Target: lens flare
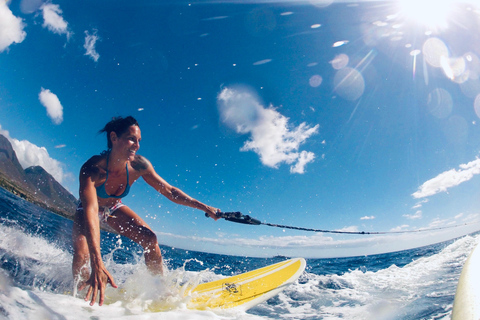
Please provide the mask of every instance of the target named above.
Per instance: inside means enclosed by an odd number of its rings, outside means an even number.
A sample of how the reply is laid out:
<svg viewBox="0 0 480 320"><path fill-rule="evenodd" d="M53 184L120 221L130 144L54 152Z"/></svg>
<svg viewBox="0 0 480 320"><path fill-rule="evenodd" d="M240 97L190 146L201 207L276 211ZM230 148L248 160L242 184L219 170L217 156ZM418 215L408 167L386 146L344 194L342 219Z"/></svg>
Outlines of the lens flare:
<svg viewBox="0 0 480 320"><path fill-rule="evenodd" d="M418 23L422 24L429 29L435 30L446 29L448 26L448 19L453 7L454 0L399 0L398 4L400 8L401 15Z"/></svg>

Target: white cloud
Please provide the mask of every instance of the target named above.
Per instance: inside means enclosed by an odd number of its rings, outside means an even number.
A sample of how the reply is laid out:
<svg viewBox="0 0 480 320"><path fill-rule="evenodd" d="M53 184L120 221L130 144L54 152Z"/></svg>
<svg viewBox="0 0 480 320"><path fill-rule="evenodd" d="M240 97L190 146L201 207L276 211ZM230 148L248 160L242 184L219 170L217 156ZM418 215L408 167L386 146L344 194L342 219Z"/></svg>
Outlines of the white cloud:
<svg viewBox="0 0 480 320"><path fill-rule="evenodd" d="M268 63L272 61L272 59L266 59L258 61L252 64L255 65L255 66L264 64Z"/></svg>
<svg viewBox="0 0 480 320"><path fill-rule="evenodd" d="M66 173L64 169L65 165L58 161L50 157L46 147L40 147L26 140L19 141L18 139L11 138L8 131L2 129L0 124L0 134L4 135L10 142L22 167L25 169L31 166L40 166L46 170L50 174L60 183L61 183L67 179L71 180L73 178L70 173Z"/></svg>
<svg viewBox="0 0 480 320"><path fill-rule="evenodd" d="M390 232L399 232L406 231L409 227L409 225L404 225L406 224L399 226L398 226L394 228L391 229Z"/></svg>
<svg viewBox="0 0 480 320"><path fill-rule="evenodd" d="M318 132L319 124L312 128L305 123L301 123L298 127L292 128L289 124L289 119L281 114L272 106L266 108L262 106L257 97L246 88L236 87L238 88L224 88L219 94L217 98L217 102L222 122L240 134L249 134L250 138L241 149L241 151L255 151L260 157L261 162L265 165L276 169L282 163L286 163L291 165L290 170L293 173L304 173L306 165L315 159L315 153L306 151L299 152L299 148L309 137Z"/></svg>
<svg viewBox="0 0 480 320"><path fill-rule="evenodd" d="M458 222L454 219L453 219L445 218L447 219L434 218L429 224L427 228L426 226L426 229L437 228L443 228L454 225Z"/></svg>
<svg viewBox="0 0 480 320"><path fill-rule="evenodd" d="M361 217L360 220L371 220L375 219L375 216L363 216L365 217Z"/></svg>
<svg viewBox="0 0 480 320"><path fill-rule="evenodd" d="M480 217L480 214L478 213L469 214L468 216L464 217L463 218L463 213L459 214L460 215L455 216L455 219L459 219L462 218L462 222L467 223L472 223L472 221L478 221Z"/></svg>
<svg viewBox="0 0 480 320"><path fill-rule="evenodd" d="M47 110L47 114L52 120L56 124L60 124L63 120L63 107L60 102L57 96L49 90L42 88L39 95L39 99L42 104Z"/></svg>
<svg viewBox="0 0 480 320"><path fill-rule="evenodd" d="M41 8L44 20L43 27L44 27L53 32L60 35L65 34L67 35L67 39L71 36L71 32L68 29L68 24L61 15L62 11L59 6L52 3L46 3L41 6Z"/></svg>
<svg viewBox="0 0 480 320"><path fill-rule="evenodd" d="M85 31L85 40L84 47L86 51L85 55L89 56L96 62L97 62L100 56L96 50L95 45L96 45L96 41L100 39L99 38L97 34L97 30L94 30L92 34L91 34L87 31Z"/></svg>
<svg viewBox="0 0 480 320"><path fill-rule="evenodd" d="M441 192L446 192L448 188L454 187L458 185L471 179L475 175L480 174L480 158L465 164L460 165L460 170L452 169L442 173L432 179L427 181L420 186L417 192L416 192L411 195L415 198L421 198L431 196Z"/></svg>
<svg viewBox="0 0 480 320"><path fill-rule="evenodd" d="M25 26L21 18L14 16L12 12L7 5L7 1L0 1L0 52L2 52L8 48L11 44L16 43L20 43L24 40L26 36L26 32L23 30Z"/></svg>
<svg viewBox="0 0 480 320"><path fill-rule="evenodd" d="M417 210L413 215L408 214L402 215L408 219L413 220L417 219L421 219L422 217L422 212L421 210Z"/></svg>
<svg viewBox="0 0 480 320"><path fill-rule="evenodd" d="M316 155L312 152L302 151L299 155L297 162L295 165L290 167L290 172L292 173L296 173L303 174L305 171L305 165L313 161Z"/></svg>
<svg viewBox="0 0 480 320"><path fill-rule="evenodd" d="M336 229L335 231L344 232L359 232L359 230L357 226L347 226L349 227L345 227L340 229Z"/></svg>

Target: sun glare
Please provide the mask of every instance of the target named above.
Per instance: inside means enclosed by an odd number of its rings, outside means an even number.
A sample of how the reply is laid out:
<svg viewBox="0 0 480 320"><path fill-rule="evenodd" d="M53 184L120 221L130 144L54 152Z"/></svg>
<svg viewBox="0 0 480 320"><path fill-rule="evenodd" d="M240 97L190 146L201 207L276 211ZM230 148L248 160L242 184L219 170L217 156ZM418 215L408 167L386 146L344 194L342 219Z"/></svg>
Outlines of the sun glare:
<svg viewBox="0 0 480 320"><path fill-rule="evenodd" d="M448 21L449 15L452 11L454 0L399 0L398 2L400 7L401 15L408 19L412 20L423 25L432 31L448 28Z"/></svg>

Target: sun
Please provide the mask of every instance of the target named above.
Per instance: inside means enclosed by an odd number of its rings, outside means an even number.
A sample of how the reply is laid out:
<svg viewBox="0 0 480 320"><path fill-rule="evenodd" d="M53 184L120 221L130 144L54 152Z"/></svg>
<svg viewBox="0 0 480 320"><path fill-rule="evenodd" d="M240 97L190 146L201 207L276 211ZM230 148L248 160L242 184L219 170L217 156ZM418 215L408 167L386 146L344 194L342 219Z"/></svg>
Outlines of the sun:
<svg viewBox="0 0 480 320"><path fill-rule="evenodd" d="M400 11L400 15L407 19L423 25L428 29L432 31L436 31L446 29L448 26L448 20L456 0L398 0L398 3Z"/></svg>

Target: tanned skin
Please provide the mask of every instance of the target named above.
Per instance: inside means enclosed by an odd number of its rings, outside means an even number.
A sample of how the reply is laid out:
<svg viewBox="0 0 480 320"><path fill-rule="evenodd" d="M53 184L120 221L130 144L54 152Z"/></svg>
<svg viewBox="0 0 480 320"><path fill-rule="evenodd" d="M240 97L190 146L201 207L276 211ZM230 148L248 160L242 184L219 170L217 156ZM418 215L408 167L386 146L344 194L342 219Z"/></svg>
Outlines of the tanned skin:
<svg viewBox="0 0 480 320"><path fill-rule="evenodd" d="M144 157L136 154L140 146L141 132L139 126L131 125L126 132L119 136L115 132L111 132L109 137L112 144L111 152L91 157L80 169L80 198L83 210L77 210L74 221L73 236L74 255L73 259L72 270L78 291L88 287L85 298L92 306L98 298L99 305L103 305L107 283L117 289L113 277L106 268L103 262L100 249L100 230L99 209L103 207L111 208L118 203L120 199L110 197L105 199L97 196L96 188L105 183L105 189L108 195L122 195L128 182L130 186L140 177L161 194L175 203L204 211L212 218L216 220L219 209L207 205L189 196L181 190L171 185L158 175L150 162ZM113 212L112 217L107 219L107 224L120 234L133 240L144 248L145 263L150 272L154 274L163 274L163 261L156 235L151 228L143 219L127 206L122 206ZM128 168L129 178L127 182L126 168ZM108 182L106 180L108 170Z"/></svg>

